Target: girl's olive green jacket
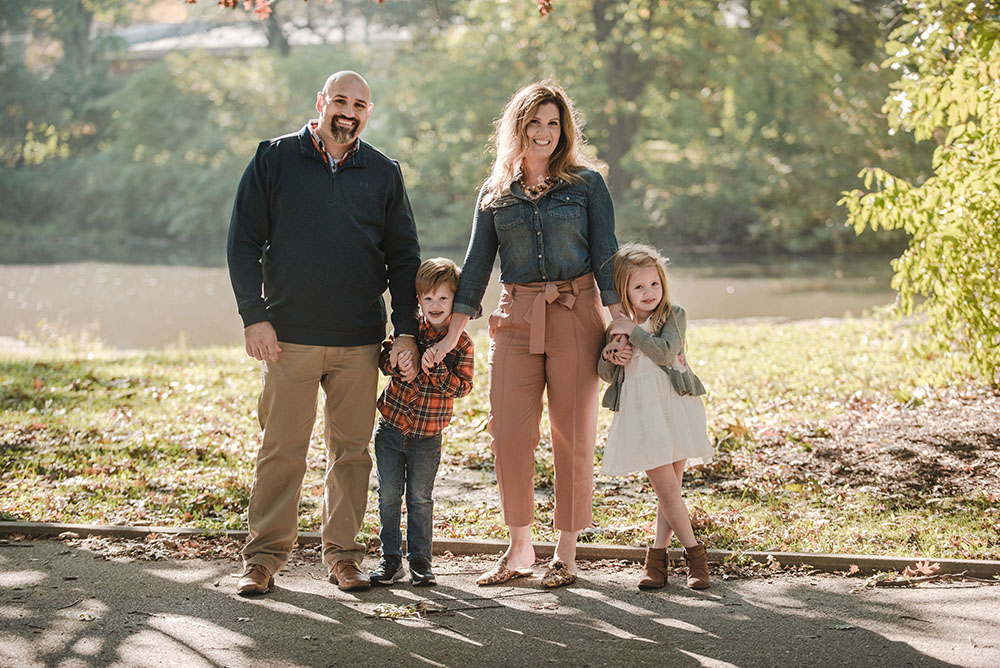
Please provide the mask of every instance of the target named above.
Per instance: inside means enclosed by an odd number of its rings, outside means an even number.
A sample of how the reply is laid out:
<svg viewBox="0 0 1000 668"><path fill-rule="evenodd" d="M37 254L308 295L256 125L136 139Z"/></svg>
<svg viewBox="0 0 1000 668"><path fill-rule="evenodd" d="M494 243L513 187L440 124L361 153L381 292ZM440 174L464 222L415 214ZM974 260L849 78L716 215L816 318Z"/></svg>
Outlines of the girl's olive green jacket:
<svg viewBox="0 0 1000 668"><path fill-rule="evenodd" d="M669 375L675 390L682 395L700 396L707 393L701 381L687 365L683 355L685 347L686 315L682 307L674 304L668 317L659 331L649 332L637 326L629 336L629 343L656 363ZM619 410L621 388L624 378L624 368L600 357L597 366L599 376L610 384L602 400L602 406L613 411ZM679 354L683 364L673 366Z"/></svg>

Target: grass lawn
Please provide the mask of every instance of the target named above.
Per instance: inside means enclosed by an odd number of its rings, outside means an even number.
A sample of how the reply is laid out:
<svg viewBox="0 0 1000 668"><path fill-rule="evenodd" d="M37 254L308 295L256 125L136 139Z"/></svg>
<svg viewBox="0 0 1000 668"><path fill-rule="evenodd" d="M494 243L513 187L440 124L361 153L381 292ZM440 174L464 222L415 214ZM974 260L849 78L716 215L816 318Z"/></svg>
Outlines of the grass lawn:
<svg viewBox="0 0 1000 668"><path fill-rule="evenodd" d="M705 403L718 457L686 476L686 494L696 532L712 548L899 554L927 557L1000 558L1000 443L996 436L1000 405L996 392L972 379L963 358L930 358L919 353L915 328L877 315L867 318L786 323L693 323L689 337L689 359L709 390ZM191 526L222 529L243 529L259 434L255 414L260 369L239 347L122 352L87 343L35 339L23 350L0 351L0 518L9 520ZM477 336L477 379L472 395L456 403L456 416L446 434L437 498L436 535L443 537L504 537L487 435L486 337ZM655 515L654 495L642 475L614 478L597 475L594 526L581 540L639 545L649 542ZM324 454L321 421L316 422L302 494L300 528L318 530ZM544 435L537 456L537 539L552 540L551 453ZM364 533L377 534L376 497L370 494ZM597 464L611 415L601 410Z"/></svg>

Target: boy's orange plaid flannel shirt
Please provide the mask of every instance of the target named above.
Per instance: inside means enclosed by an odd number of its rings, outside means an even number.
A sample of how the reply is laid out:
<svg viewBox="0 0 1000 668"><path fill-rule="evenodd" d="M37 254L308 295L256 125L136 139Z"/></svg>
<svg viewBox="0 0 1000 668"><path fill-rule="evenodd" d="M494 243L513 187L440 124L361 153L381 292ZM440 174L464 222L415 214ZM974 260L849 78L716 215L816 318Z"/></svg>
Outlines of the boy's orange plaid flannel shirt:
<svg viewBox="0 0 1000 668"><path fill-rule="evenodd" d="M391 377L376 404L383 418L406 436L424 437L440 433L449 424L452 414L454 399L464 397L471 391L474 366L474 347L469 334L463 331L455 348L446 355L445 359L428 373L421 370L412 382L401 381L398 371L389 367L389 354L393 337L383 343L378 365L383 373ZM437 332L421 316L417 343L419 355L445 335L446 331ZM419 356L415 362L419 367L420 361Z"/></svg>

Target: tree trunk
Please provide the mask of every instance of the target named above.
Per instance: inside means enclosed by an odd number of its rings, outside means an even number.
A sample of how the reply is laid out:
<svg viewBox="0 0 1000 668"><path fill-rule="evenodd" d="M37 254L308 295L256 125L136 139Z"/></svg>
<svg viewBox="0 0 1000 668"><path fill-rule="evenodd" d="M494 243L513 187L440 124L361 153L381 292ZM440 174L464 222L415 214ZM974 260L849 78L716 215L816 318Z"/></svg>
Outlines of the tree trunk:
<svg viewBox="0 0 1000 668"><path fill-rule="evenodd" d="M640 119L636 104L645 87L645 79L640 67L639 55L625 44L615 41L612 32L619 20L617 3L610 0L593 0L592 11L596 32L596 40L606 55L606 88L608 92L608 105L602 115L607 128L608 138L606 151L602 157L609 166L608 182L609 188L615 201L621 204L633 183L633 176L623 165L623 160L631 149L634 138L640 127ZM650 3L650 22L654 4Z"/></svg>
<svg viewBox="0 0 1000 668"><path fill-rule="evenodd" d="M272 12L268 16L266 22L266 35L269 49L277 50L283 56L288 56L290 52L290 45L278 17L277 7L280 0L274 0L271 5Z"/></svg>
<svg viewBox="0 0 1000 668"><path fill-rule="evenodd" d="M82 2L78 1L66 6L60 22L59 38L63 47L63 61L78 78L83 79L87 77L93 64L91 48L90 34L94 18L93 12Z"/></svg>

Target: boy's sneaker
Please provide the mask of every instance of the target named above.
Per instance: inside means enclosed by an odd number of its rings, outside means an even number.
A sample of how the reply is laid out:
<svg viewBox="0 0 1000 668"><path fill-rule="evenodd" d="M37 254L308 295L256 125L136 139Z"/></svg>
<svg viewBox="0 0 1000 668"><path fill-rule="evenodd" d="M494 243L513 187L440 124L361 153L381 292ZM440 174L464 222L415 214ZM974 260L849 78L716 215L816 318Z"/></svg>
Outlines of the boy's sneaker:
<svg viewBox="0 0 1000 668"><path fill-rule="evenodd" d="M398 581L405 577L405 572L399 559L392 559L382 558L376 568L369 575L369 579L372 585L388 585Z"/></svg>
<svg viewBox="0 0 1000 668"><path fill-rule="evenodd" d="M414 586L430 586L436 584L436 579L434 574L431 569L430 561L421 557L413 558L409 563L411 580Z"/></svg>

